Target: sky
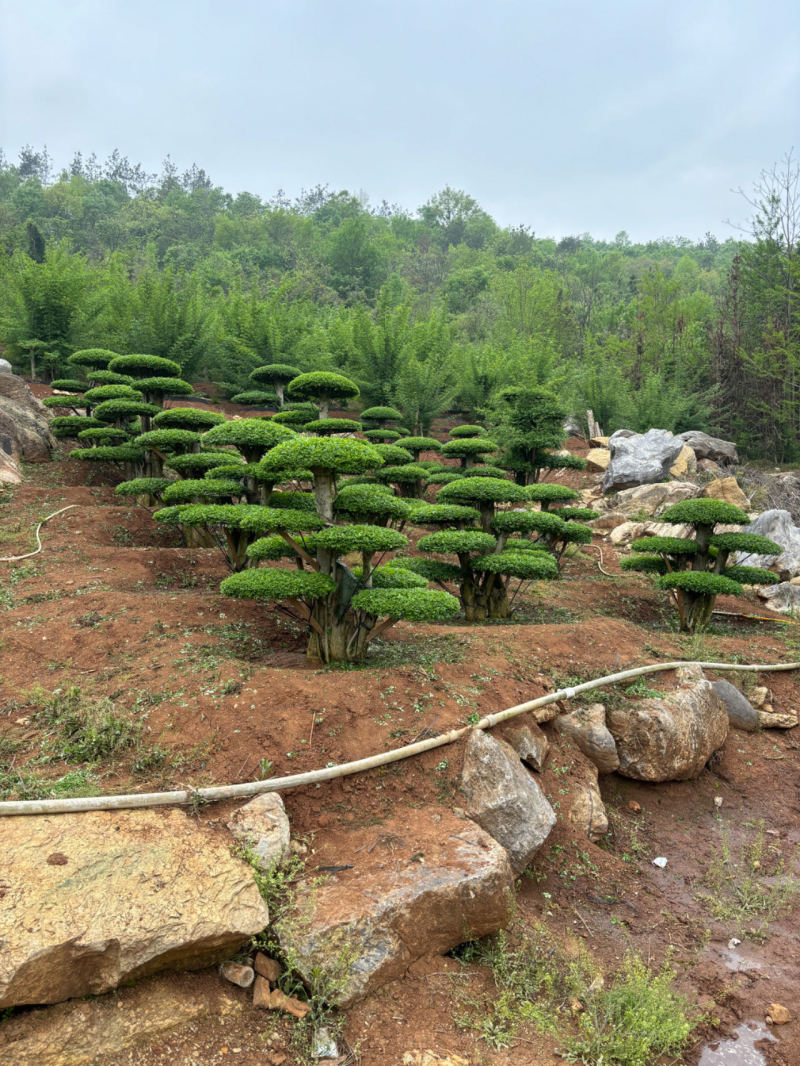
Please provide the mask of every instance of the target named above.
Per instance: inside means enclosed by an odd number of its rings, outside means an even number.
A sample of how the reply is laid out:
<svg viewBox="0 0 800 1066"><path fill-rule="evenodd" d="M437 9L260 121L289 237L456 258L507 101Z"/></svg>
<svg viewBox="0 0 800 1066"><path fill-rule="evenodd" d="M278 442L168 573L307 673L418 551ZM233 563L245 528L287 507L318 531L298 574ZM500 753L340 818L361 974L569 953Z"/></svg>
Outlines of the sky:
<svg viewBox="0 0 800 1066"><path fill-rule="evenodd" d="M791 149L800 157L800 2L794 0L325 0L0 0L0 145L12 162L24 144L47 148L57 167L67 165L77 149L104 159L113 149L157 172L167 153L182 171L195 163L228 192L250 191L266 199L282 188L291 197L320 183L400 205L412 212L445 186L465 190L502 225L526 225L541 238L585 234L608 240L624 229L633 240L738 236L728 221L746 225L750 209L735 189L747 190Z"/></svg>

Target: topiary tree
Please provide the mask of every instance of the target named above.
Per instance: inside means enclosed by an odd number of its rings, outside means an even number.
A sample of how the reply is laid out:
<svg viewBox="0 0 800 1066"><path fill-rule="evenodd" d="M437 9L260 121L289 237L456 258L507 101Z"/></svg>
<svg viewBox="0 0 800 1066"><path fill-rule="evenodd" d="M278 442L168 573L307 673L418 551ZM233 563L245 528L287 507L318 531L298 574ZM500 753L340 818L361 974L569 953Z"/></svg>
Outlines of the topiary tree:
<svg viewBox="0 0 800 1066"><path fill-rule="evenodd" d="M285 386L292 380L301 375L302 371L297 367L286 364L268 364L253 370L249 377L250 381L256 384L267 384L273 387L280 408L284 407L284 394Z"/></svg>
<svg viewBox="0 0 800 1066"><path fill-rule="evenodd" d="M444 486L437 494L437 500L442 503L452 503L476 508L480 512L481 526L484 532L488 533L491 529L497 503L523 503L526 498L525 489L511 481L495 478L461 478Z"/></svg>
<svg viewBox="0 0 800 1066"><path fill-rule="evenodd" d="M152 423L155 428L176 428L200 432L226 422L226 417L222 413L194 407L176 407L162 411L157 415L153 417Z"/></svg>
<svg viewBox="0 0 800 1066"><path fill-rule="evenodd" d="M488 436L487 432L484 427L477 425L464 424L453 427L449 432L450 439L460 439L484 437Z"/></svg>
<svg viewBox="0 0 800 1066"><path fill-rule="evenodd" d="M553 450L562 446L566 436L563 427L566 411L558 398L547 389L515 386L504 389L499 395L493 414L493 432L503 449L503 461L518 483L524 485L539 481L543 474L558 468L585 469L585 461L571 455L556 455Z"/></svg>
<svg viewBox="0 0 800 1066"><path fill-rule="evenodd" d="M344 418L327 418L313 420L303 425L303 431L318 436L327 436L337 434L352 434L359 433L362 429L362 423L355 420Z"/></svg>
<svg viewBox="0 0 800 1066"><path fill-rule="evenodd" d="M368 423L375 428L384 428L390 422L400 422L403 418L403 413L395 408L387 406L373 406L362 411L360 416L361 420Z"/></svg>
<svg viewBox="0 0 800 1066"><path fill-rule="evenodd" d="M372 493L374 513L381 513L384 524L335 525L335 516L353 514L352 507L363 513L370 506L362 485L344 489L345 502L336 508L337 482L342 475L364 475L383 465L379 452L362 440L336 437L299 437L276 445L261 461L263 471L276 473L289 468L308 468L313 474L315 513L290 508L276 510L274 533L279 534L294 553L296 565L290 572L272 565L232 575L220 587L228 595L267 600L307 623L310 630L308 656L325 662L362 660L370 641L399 619L433 620L451 617L458 609L458 602L446 592L420 588L376 588L373 584L374 558L404 546L407 538L386 524L400 513L383 510L382 501L387 492L378 486ZM300 539L293 533L292 522L312 520L324 528ZM261 561L272 561L276 552L274 540L267 545L254 545L251 553ZM358 577L342 560L350 554L358 554L361 570Z"/></svg>
<svg viewBox="0 0 800 1066"><path fill-rule="evenodd" d="M764 537L744 532L714 533L717 524L742 525L750 521L745 512L726 502L713 499L690 499L667 508L660 517L661 522L692 526L692 535L687 537L644 537L633 542L632 550L639 553L621 561L622 569L658 573L657 582L660 588L671 590L677 603L680 631L692 633L710 621L717 594L739 595L743 593L742 584L771 584L780 580L776 574L762 569L726 565L731 552L746 552L769 556L781 554L780 545Z"/></svg>
<svg viewBox="0 0 800 1066"><path fill-rule="evenodd" d="M318 371L299 375L292 379L287 386L287 393L295 401L310 401L318 405L318 419L327 419L331 402L335 400L341 401L356 398L359 394L359 388L352 380L342 375L325 371Z"/></svg>
<svg viewBox="0 0 800 1066"><path fill-rule="evenodd" d="M403 439L402 447L411 453L414 462L419 462L420 454L424 451L441 451L442 446L440 442L434 438L428 437L405 436Z"/></svg>
<svg viewBox="0 0 800 1066"><path fill-rule="evenodd" d="M450 458L458 458L465 469L475 465L479 457L499 450L497 444L485 437L468 437L461 439L451 440L444 444L441 449L443 457Z"/></svg>
<svg viewBox="0 0 800 1066"><path fill-rule="evenodd" d="M250 406L262 408L270 408L277 410L281 405L275 392L255 389L237 393L230 398L232 403L246 406Z"/></svg>

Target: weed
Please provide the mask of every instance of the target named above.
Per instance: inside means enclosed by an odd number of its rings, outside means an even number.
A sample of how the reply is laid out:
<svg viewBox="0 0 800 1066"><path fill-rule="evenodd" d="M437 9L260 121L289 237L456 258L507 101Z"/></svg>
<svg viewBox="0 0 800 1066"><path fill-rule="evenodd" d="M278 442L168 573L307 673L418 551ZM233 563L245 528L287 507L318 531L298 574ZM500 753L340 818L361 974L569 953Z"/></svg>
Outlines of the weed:
<svg viewBox="0 0 800 1066"><path fill-rule="evenodd" d="M52 729L43 746L45 754L51 758L80 762L95 762L113 757L135 745L141 733L141 723L116 714L112 702L107 699L93 700L86 697L76 685L63 690L57 688L49 697L39 690L33 693L33 702L38 708L34 716L34 720Z"/></svg>
<svg viewBox="0 0 800 1066"><path fill-rule="evenodd" d="M737 924L737 933L758 941L766 940L768 927L790 902L800 889L792 873L786 873L782 854L778 849L767 849L763 821L760 821L750 842L742 844L737 855L732 854L729 829L722 826L719 847L703 880L709 891L697 893L696 898L705 905L714 920Z"/></svg>
<svg viewBox="0 0 800 1066"><path fill-rule="evenodd" d="M462 981L458 984L456 1025L473 1030L494 1048L511 1048L521 1027L528 1025L562 1040L560 1055L570 1062L581 1062L591 1066L647 1066L665 1053L679 1054L700 1016L672 986L675 976L668 959L659 974L653 974L641 958L630 953L607 988L585 951L570 959L557 946L544 926L537 925L515 936L504 931L487 940L465 944L453 953L465 964L476 963L489 968L496 989L491 995L477 996L469 994Z"/></svg>
<svg viewBox="0 0 800 1066"><path fill-rule="evenodd" d="M661 698L664 694L657 689L650 687L644 678L639 678L624 688L624 695L631 698Z"/></svg>

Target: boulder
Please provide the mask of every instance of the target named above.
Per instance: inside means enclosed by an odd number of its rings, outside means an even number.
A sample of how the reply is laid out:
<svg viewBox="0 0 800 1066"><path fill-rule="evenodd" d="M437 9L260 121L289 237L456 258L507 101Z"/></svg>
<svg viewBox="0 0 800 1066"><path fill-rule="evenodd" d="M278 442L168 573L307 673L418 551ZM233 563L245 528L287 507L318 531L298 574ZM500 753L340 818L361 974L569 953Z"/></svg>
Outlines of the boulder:
<svg viewBox="0 0 800 1066"><path fill-rule="evenodd" d="M698 486L690 483L678 482L669 482L637 486L617 492L607 504L616 512L620 512L629 517L636 515L654 516L660 511L672 505L694 497L698 492Z"/></svg>
<svg viewBox="0 0 800 1066"><path fill-rule="evenodd" d="M759 726L758 712L740 690L726 680L720 680L712 683L713 687L722 701L726 709L730 726L745 731L751 732L757 730Z"/></svg>
<svg viewBox="0 0 800 1066"><path fill-rule="evenodd" d="M415 811L413 833L406 818L383 821L376 836L375 828L351 833L349 842L337 846L337 862L353 865L321 885L312 883L299 887L294 910L277 922L277 932L282 945L302 976L310 976L314 970L325 975L329 1001L344 1007L405 972L415 960L429 954L444 954L465 940L492 934L508 922L513 902L513 876L505 849L474 823L444 809Z"/></svg>
<svg viewBox="0 0 800 1066"><path fill-rule="evenodd" d="M0 374L0 451L17 460L23 459L28 462L49 461L55 442L49 428L49 412L33 395L26 382L11 373Z"/></svg>
<svg viewBox="0 0 800 1066"><path fill-rule="evenodd" d="M800 528L794 525L791 515L788 511L775 509L764 511L749 525L743 528L745 532L758 534L773 540L784 549L779 557L737 553L736 560L738 565L776 569L784 579L800 574Z"/></svg>
<svg viewBox="0 0 800 1066"><path fill-rule="evenodd" d="M703 489L701 493L703 497L718 499L729 503L745 511L749 510L750 502L738 484L735 477L730 476L725 478L717 478L708 483Z"/></svg>
<svg viewBox="0 0 800 1066"><path fill-rule="evenodd" d="M712 685L705 679L685 679L685 683L665 699L653 698L627 702L624 707L607 709L606 717L607 725L615 740L620 761L619 774L638 780L653 781L687 780L699 775L710 757L724 742L728 728L728 715L725 707Z"/></svg>
<svg viewBox="0 0 800 1066"><path fill-rule="evenodd" d="M723 472L723 468L717 463L709 459L697 459L697 470L704 473L709 473L715 476L719 476Z"/></svg>
<svg viewBox="0 0 800 1066"><path fill-rule="evenodd" d="M290 827L282 799L277 792L260 794L240 808L236 810L226 824L237 840L252 852L253 858L257 860L262 870L266 871L289 855L290 847Z"/></svg>
<svg viewBox="0 0 800 1066"><path fill-rule="evenodd" d="M688 446L692 448L698 460L708 459L723 465L733 465L739 462L737 448L735 443L716 438L700 431L693 430L682 433L679 436Z"/></svg>
<svg viewBox="0 0 800 1066"><path fill-rule="evenodd" d="M595 703L558 717L555 721L555 726L562 734L570 737L578 748L601 773L614 772L619 766L620 761L618 756L614 739L606 725L606 712L603 704Z"/></svg>
<svg viewBox="0 0 800 1066"><path fill-rule="evenodd" d="M635 434L631 436L622 436L619 430L609 440L611 460L602 482L604 492L617 491L637 485L662 481L667 478L684 445L681 439L666 430L652 429L645 434Z"/></svg>
<svg viewBox="0 0 800 1066"><path fill-rule="evenodd" d="M645 535L645 524L641 522L636 522L626 521L619 525L614 527L608 535L608 539L611 544L617 546L625 546Z"/></svg>
<svg viewBox="0 0 800 1066"><path fill-rule="evenodd" d="M688 445L684 445L670 469L670 475L674 478L683 478L697 471L697 459L693 450Z"/></svg>
<svg viewBox="0 0 800 1066"><path fill-rule="evenodd" d="M9 374L13 373L13 369L11 363L4 359L0 357L0 374L8 373Z"/></svg>
<svg viewBox="0 0 800 1066"><path fill-rule="evenodd" d="M3 857L3 890L0 894L0 1007L58 1002L69 998L102 993L125 982L166 968L193 969L221 961L267 925L268 915L248 865L232 857L228 846L180 811L146 810L0 818L0 853Z"/></svg>
<svg viewBox="0 0 800 1066"><path fill-rule="evenodd" d="M797 715L781 713L777 713L773 711L759 710L758 713L759 724L761 728L773 728L788 729L795 728L798 724L798 719Z"/></svg>
<svg viewBox="0 0 800 1066"><path fill-rule="evenodd" d="M514 749L521 760L537 772L542 772L548 754L550 745L548 739L534 719L526 717L515 719L500 726L501 737Z"/></svg>
<svg viewBox="0 0 800 1066"><path fill-rule="evenodd" d="M593 472L605 472L610 462L611 454L609 449L605 447L592 447L585 456L587 470Z"/></svg>
<svg viewBox="0 0 800 1066"><path fill-rule="evenodd" d="M461 781L468 815L507 850L513 873L520 874L541 847L555 824L555 813L536 782L522 764L517 754L510 745L489 735L481 730L474 730L467 743Z"/></svg>
<svg viewBox="0 0 800 1066"><path fill-rule="evenodd" d="M611 511L601 515L601 516L593 521L593 527L596 532L608 532L625 523L627 520L626 516L620 511Z"/></svg>
<svg viewBox="0 0 800 1066"><path fill-rule="evenodd" d="M589 442L590 448L598 448L607 449L610 438L605 435L590 437Z"/></svg>
<svg viewBox="0 0 800 1066"><path fill-rule="evenodd" d="M770 586L762 586L757 589L757 595L764 601L769 609L779 613L785 613L790 614L800 611L800 586L788 581L784 581Z"/></svg>

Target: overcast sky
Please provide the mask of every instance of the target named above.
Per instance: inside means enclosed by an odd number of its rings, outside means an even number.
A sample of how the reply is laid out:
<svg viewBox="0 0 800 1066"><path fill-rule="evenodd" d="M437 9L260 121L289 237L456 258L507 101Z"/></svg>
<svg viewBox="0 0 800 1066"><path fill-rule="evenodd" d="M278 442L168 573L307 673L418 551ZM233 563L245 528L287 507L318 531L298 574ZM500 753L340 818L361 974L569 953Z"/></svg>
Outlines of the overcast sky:
<svg viewBox="0 0 800 1066"><path fill-rule="evenodd" d="M282 187L290 196L319 182L399 203L412 211L446 185L466 190L502 225L526 223L541 237L581 233L609 239L624 228L635 240L681 235L699 240L708 229L722 239L735 234L724 219L746 220L748 207L730 190L753 182L793 147L800 153L800 2L793 0L301 0L0 0L0 144L13 161L22 145L47 146L57 166L67 165L76 149L105 158L113 148L156 171L168 152L182 170L195 162L230 193L247 190L268 198Z"/></svg>

